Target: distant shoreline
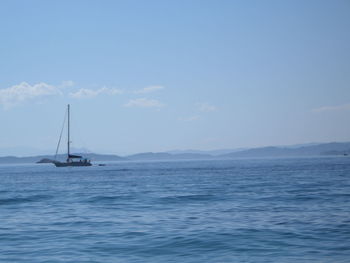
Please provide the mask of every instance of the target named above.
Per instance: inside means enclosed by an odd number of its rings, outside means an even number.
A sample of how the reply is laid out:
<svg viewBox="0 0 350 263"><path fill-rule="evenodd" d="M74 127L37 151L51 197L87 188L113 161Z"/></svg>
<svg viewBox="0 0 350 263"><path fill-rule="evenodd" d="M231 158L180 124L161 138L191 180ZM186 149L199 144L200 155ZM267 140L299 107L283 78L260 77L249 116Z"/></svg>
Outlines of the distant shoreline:
<svg viewBox="0 0 350 263"><path fill-rule="evenodd" d="M350 142L334 142L332 143L324 143L302 146L286 146L282 147L274 146L256 148L237 150L233 149L232 151L228 150L223 154L213 154L213 152L220 152L220 150L214 151L199 151L191 150L187 151L157 152L156 153L150 152L124 156L120 156L111 154L81 153L76 153L96 162L107 161L142 161L193 160L233 159L238 158L264 158L303 157L340 156L350 156ZM12 156L6 156L0 157L0 164L31 163L36 163L43 159L45 163L50 162L44 159L54 159L54 155L39 155L35 156L22 157ZM64 154L57 155L57 160L64 160L67 156Z"/></svg>

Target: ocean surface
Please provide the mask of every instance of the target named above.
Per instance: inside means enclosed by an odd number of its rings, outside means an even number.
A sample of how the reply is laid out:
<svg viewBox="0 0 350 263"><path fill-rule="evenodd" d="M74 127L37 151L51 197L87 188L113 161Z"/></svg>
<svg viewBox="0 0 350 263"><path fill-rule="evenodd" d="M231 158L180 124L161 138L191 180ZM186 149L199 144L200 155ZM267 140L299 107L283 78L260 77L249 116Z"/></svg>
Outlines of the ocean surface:
<svg viewBox="0 0 350 263"><path fill-rule="evenodd" d="M107 263L131 262L178 263L201 262L215 263L239 262L350 262L350 157L330 158L276 159L158 162L129 162L109 163L105 166L57 168L50 164L22 165L0 165L0 262L75 262L100 262Z"/></svg>

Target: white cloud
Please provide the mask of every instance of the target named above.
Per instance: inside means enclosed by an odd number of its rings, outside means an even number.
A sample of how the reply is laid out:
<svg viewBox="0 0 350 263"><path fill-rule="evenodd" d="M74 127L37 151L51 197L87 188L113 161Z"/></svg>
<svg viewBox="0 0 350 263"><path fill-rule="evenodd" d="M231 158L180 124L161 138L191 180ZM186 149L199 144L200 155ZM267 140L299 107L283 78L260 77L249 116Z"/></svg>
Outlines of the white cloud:
<svg viewBox="0 0 350 263"><path fill-rule="evenodd" d="M154 92L165 88L162 86L148 86L150 87L146 87L142 89L134 91L135 94L142 94Z"/></svg>
<svg viewBox="0 0 350 263"><path fill-rule="evenodd" d="M164 104L163 104L157 100L153 99L142 98L138 98L136 99L132 99L128 101L129 102L124 105L126 107L144 107L151 108L151 107L155 108L159 108L164 106Z"/></svg>
<svg viewBox="0 0 350 263"><path fill-rule="evenodd" d="M345 104L341 105L331 106L326 106L318 108L313 109L312 112L319 113L324 112L337 111L341 111L350 110L350 104Z"/></svg>
<svg viewBox="0 0 350 263"><path fill-rule="evenodd" d="M191 115L193 116L184 117L180 117L178 120L186 122L196 121L196 120L200 119L200 116L198 115Z"/></svg>
<svg viewBox="0 0 350 263"><path fill-rule="evenodd" d="M96 96L104 94L109 95L115 95L124 93L121 90L113 88L108 88L104 87L99 89L94 90L92 89L88 89L82 88L75 92L73 92L69 93L69 96L73 98L80 99L85 98L89 98L96 97Z"/></svg>
<svg viewBox="0 0 350 263"><path fill-rule="evenodd" d="M202 112L210 112L217 111L217 107L213 105L211 105L207 103L197 103L196 105L198 110Z"/></svg>
<svg viewBox="0 0 350 263"><path fill-rule="evenodd" d="M2 104L4 108L8 109L9 108L16 105L29 100L33 100L40 97L44 97L62 95L62 93L58 87L44 83L39 83L32 85L25 82L3 89L0 89L0 104Z"/></svg>

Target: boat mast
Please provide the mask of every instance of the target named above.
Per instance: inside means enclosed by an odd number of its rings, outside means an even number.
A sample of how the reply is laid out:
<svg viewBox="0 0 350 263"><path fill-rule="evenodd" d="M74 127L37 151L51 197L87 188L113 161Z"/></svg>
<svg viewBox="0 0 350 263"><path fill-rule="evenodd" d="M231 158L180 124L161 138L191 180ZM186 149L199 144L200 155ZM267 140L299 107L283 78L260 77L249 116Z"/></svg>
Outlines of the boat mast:
<svg viewBox="0 0 350 263"><path fill-rule="evenodd" d="M68 152L67 150L68 154L68 160L70 159L69 155L70 157L70 106L68 103L68 140L67 144Z"/></svg>

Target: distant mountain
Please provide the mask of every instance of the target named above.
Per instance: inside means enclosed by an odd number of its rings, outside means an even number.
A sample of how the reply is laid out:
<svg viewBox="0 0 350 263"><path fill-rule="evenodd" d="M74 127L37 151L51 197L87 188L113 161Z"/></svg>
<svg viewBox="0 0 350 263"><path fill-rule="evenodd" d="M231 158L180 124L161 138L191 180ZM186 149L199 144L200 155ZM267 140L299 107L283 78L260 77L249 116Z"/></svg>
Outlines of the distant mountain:
<svg viewBox="0 0 350 263"><path fill-rule="evenodd" d="M36 162L37 163L54 163L54 160L46 158L42 158L42 159Z"/></svg>
<svg viewBox="0 0 350 263"><path fill-rule="evenodd" d="M213 158L213 156L208 154L186 153L177 154L173 154L165 152L155 153L149 152L147 153L141 153L133 155L132 155L125 157L129 160L181 160L186 159L190 160L193 159L209 159Z"/></svg>
<svg viewBox="0 0 350 263"><path fill-rule="evenodd" d="M29 157L41 155L49 155L55 153L55 149L41 149L30 147L1 147L0 150L0 157L8 156ZM87 153L91 153L91 151L85 148L76 148L72 147L71 150L73 152Z"/></svg>
<svg viewBox="0 0 350 263"><path fill-rule="evenodd" d="M267 147L255 148L228 154L221 155L218 157L225 158L250 157L286 157L319 156L340 154L349 153L350 151L350 143L324 143L321 144L297 147Z"/></svg>
<svg viewBox="0 0 350 263"><path fill-rule="evenodd" d="M263 157L295 157L318 156L350 155L350 142L339 143L333 142L335 143L310 144L306 144L298 146L288 146L278 147L274 146L255 148L243 150L233 150L233 152L225 153L226 150L208 151L198 151L194 150L182 151L160 152L156 153L150 152L131 155L123 157L114 155L87 153L77 153L77 155L81 155L93 161L125 161L129 160L134 161L172 160L197 160L220 159L240 158L244 157L248 158ZM55 158L51 155L39 155L37 156L20 157L10 156L0 157L0 163L35 163L41 160L43 164ZM63 161L66 157L65 153L57 156L57 160ZM224 151L224 154L218 154L220 151ZM213 154L208 154L210 152Z"/></svg>
<svg viewBox="0 0 350 263"><path fill-rule="evenodd" d="M206 151L186 150L178 150L167 152L161 152L155 153L151 152L135 154L136 155L125 156L129 160L177 160L202 159L235 158L248 157L246 158L263 157L300 157L313 156L336 155L350 154L350 143L327 143L319 144L312 143L308 144L296 145L279 147L273 146L248 149L238 149L229 151L229 150ZM224 152L224 154L219 154L220 152Z"/></svg>
<svg viewBox="0 0 350 263"><path fill-rule="evenodd" d="M4 164L19 163L38 163L36 162L44 163L48 163L49 161L54 159L54 155L40 155L36 156L24 157L8 156L0 157L0 163ZM85 154L80 153L76 153L77 155L81 155L85 158L89 159L93 161L118 161L125 160L125 158L115 155L109 155L99 154L89 153ZM66 154L61 154L57 156L57 160L60 161L64 161L66 157Z"/></svg>
<svg viewBox="0 0 350 263"><path fill-rule="evenodd" d="M245 150L248 148L238 148L236 149L226 149L210 150L204 151L206 150L177 150L167 151L167 153L174 154L189 154L187 153L196 154L200 154L216 156L231 153Z"/></svg>
<svg viewBox="0 0 350 263"><path fill-rule="evenodd" d="M324 143L306 143L302 144L298 144L290 145L284 145L278 147L287 148L297 148L309 146L313 146L322 144Z"/></svg>

